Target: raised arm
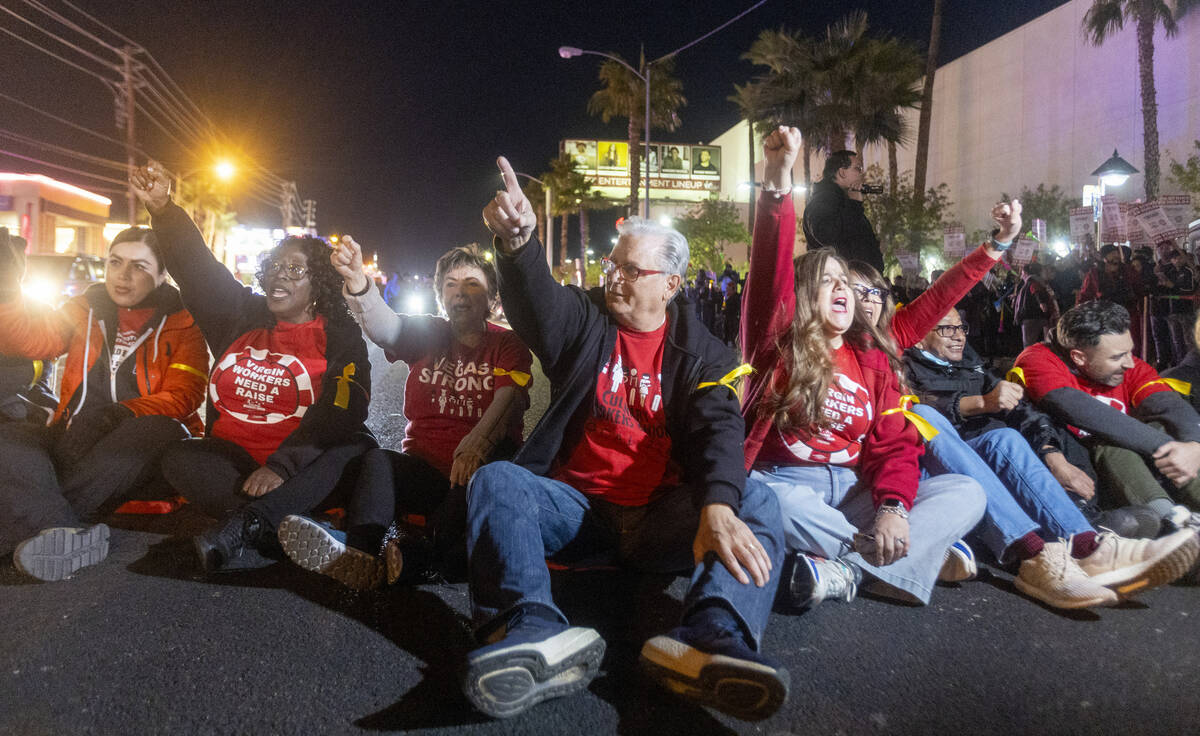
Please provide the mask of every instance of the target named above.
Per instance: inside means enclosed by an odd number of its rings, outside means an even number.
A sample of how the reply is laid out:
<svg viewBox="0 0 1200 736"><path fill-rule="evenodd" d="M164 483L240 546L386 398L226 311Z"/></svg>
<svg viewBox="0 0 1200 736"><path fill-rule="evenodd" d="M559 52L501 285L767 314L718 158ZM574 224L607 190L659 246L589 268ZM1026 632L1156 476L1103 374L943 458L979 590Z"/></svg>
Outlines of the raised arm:
<svg viewBox="0 0 1200 736"><path fill-rule="evenodd" d="M210 342L231 338L223 334L228 327L242 319L250 302L255 300L253 292L242 284L210 251L197 227L187 214L170 200L170 182L162 165L153 161L135 170L129 179L135 193L151 215L151 222L163 250L166 268L178 285L185 304Z"/></svg>
<svg viewBox="0 0 1200 736"><path fill-rule="evenodd" d="M1015 199L1010 203L999 203L992 209L992 216L999 230L995 236L948 270L917 298L897 311L892 321L892 332L901 350L911 347L921 340L951 308L961 300L979 280L984 277L1019 233L1022 225L1022 204Z"/></svg>
<svg viewBox="0 0 1200 736"><path fill-rule="evenodd" d="M550 376L555 374L555 366L564 349L579 337L589 316L595 309L581 290L560 285L554 280L544 257L544 251L534 235L537 217L517 181L516 175L506 158L500 157L497 162L503 177L504 186L483 210L484 221L495 236L500 293L506 316L516 333L539 359Z"/></svg>
<svg viewBox="0 0 1200 736"><path fill-rule="evenodd" d="M773 375L778 358L776 337L792 320L795 303L793 263L796 221L791 191L792 185L791 170L800 148L800 135L797 129L780 126L764 139L764 176L754 227L750 266L742 301L741 327L744 359L755 371L745 381L744 408L749 413L764 393Z"/></svg>

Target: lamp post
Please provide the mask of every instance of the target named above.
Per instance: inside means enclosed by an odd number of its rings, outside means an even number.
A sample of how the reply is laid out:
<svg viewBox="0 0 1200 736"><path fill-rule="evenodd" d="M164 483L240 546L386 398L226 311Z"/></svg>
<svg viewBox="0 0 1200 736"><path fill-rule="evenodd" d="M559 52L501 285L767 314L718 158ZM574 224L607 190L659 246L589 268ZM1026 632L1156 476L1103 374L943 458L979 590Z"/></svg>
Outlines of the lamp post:
<svg viewBox="0 0 1200 736"><path fill-rule="evenodd" d="M1118 155L1118 151L1114 148L1113 155L1096 169L1092 172L1092 176L1098 177L1100 198L1096 200L1094 207L1097 226L1097 235L1096 242L1098 248L1101 242L1102 224L1102 200L1108 186L1117 187L1123 185L1132 174L1138 173L1138 170Z"/></svg>
<svg viewBox="0 0 1200 736"><path fill-rule="evenodd" d="M524 177L541 185L543 189L545 202L545 247L547 264L552 267L553 237L553 224L551 212L551 206L552 196L550 186L542 180L522 172L514 172L517 176Z"/></svg>
<svg viewBox="0 0 1200 736"><path fill-rule="evenodd" d="M568 59L587 54L605 57L622 65L643 82L645 92L644 125L644 152L643 159L646 171L644 186L643 216L649 220L650 192L650 171L649 167L650 151L650 124L651 120L650 105L650 78L649 66L655 62L643 63L644 75L635 69L628 63L616 56L608 53L565 46L561 46L558 51L561 58Z"/></svg>

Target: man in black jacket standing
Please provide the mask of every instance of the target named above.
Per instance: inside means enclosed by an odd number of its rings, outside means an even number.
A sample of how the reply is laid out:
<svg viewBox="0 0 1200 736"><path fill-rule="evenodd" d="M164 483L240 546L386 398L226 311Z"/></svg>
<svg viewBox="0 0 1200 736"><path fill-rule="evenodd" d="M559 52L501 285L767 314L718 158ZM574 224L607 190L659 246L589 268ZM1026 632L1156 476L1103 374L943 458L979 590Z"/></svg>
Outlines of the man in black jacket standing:
<svg viewBox="0 0 1200 736"><path fill-rule="evenodd" d="M832 247L846 260L858 260L868 263L879 271L883 272L883 260L878 241L871 224L866 218L863 207L863 170L860 157L855 151L843 150L832 153L826 160L821 180L814 185L803 215L803 230L809 249Z"/></svg>
<svg viewBox="0 0 1200 736"><path fill-rule="evenodd" d="M726 347L673 301L688 263L688 245L680 233L637 218L628 219L605 267L607 286L589 292L555 284L534 234L535 216L506 159L498 160L506 185L482 212L494 234L501 295L511 325L538 358L551 384L551 404L514 461L489 464L476 472L468 487L468 547L473 614L481 647L468 654L464 693L479 710L494 717L512 716L541 701L585 688L598 671L605 643L594 629L571 626L552 598L545 557L567 562L610 552L618 563L645 570L692 572L681 625L668 635L651 638L642 649L642 663L651 675L675 692L742 718L761 719L773 713L787 697L788 673L757 652L779 579L770 572L782 561L783 543L778 504L769 488L747 480L742 462L744 427L732 381L737 374Z"/></svg>

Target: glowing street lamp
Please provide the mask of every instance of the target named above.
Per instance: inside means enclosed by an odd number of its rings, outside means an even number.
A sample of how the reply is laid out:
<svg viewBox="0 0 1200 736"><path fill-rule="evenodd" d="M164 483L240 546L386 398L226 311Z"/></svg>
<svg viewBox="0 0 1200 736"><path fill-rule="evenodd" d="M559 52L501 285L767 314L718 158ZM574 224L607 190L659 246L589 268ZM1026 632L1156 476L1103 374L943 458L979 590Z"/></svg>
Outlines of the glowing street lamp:
<svg viewBox="0 0 1200 736"><path fill-rule="evenodd" d="M1098 247L1101 243L1102 223L1102 199L1105 195L1107 186L1118 187L1124 184L1132 174L1138 173L1137 169L1120 157L1116 148L1114 148L1113 155L1096 169L1091 175L1099 178L1099 197L1094 198L1094 206L1096 226L1096 243Z"/></svg>
<svg viewBox="0 0 1200 736"><path fill-rule="evenodd" d="M230 181L236 174L236 166L231 162L227 160L221 160L216 163L213 168L214 173L219 180L224 181Z"/></svg>

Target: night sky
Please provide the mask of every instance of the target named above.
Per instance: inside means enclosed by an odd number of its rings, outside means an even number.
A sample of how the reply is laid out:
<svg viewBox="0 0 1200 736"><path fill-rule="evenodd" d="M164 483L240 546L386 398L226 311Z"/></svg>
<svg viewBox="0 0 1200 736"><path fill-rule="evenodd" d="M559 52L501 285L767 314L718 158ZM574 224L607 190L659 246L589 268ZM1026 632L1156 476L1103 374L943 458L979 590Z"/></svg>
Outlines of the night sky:
<svg viewBox="0 0 1200 736"><path fill-rule="evenodd" d="M623 120L605 124L587 114L586 102L597 86L598 56L561 60L556 53L561 44L618 53L634 61L643 42L650 60L676 49L754 4L754 0L715 2L408 2L323 2L264 0L73 0L78 6L144 46L231 141L272 172L298 182L300 197L316 199L321 233L350 232L393 269L426 269L450 246L487 238L478 213L498 184L493 159L505 153L519 170L537 175L546 170L561 138L626 138ZM692 143L710 140L738 121L737 109L727 98L755 69L740 58L762 29L785 27L816 33L854 8L867 10L874 33L890 33L926 45L933 0L837 2L770 1L735 24L680 55L675 65L689 103L681 112L683 127L674 133L655 133L655 140ZM106 135L121 137L114 127L113 95L102 83L0 33L0 92ZM954 59L1061 4L1062 0L947 0L940 63ZM105 158L123 160L123 149L47 120L0 98L0 128ZM188 154L142 117L140 144L177 170L201 166L211 155L197 146ZM279 226L279 213L247 196L233 185L239 219L246 224ZM0 155L0 170L36 171L91 188L116 187ZM68 38L78 37L20 0L0 0L0 5ZM0 25L75 59L81 58L3 12ZM73 167L80 164L3 138L1 148ZM603 237L613 218L601 213L593 218L593 239ZM105 191L114 201L114 218L123 217L123 194ZM59 0L41 2L71 18L80 18ZM120 173L82 166L114 177Z"/></svg>

